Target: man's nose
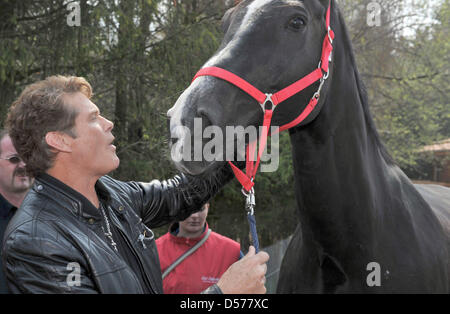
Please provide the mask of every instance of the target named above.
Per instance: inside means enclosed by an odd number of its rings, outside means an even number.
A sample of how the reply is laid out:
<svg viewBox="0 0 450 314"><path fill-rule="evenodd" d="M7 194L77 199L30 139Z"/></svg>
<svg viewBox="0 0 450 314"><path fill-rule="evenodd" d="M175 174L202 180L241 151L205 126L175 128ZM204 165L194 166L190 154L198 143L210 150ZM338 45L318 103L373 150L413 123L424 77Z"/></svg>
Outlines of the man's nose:
<svg viewBox="0 0 450 314"><path fill-rule="evenodd" d="M114 127L114 123L106 118L104 118L105 122L105 127L106 131L111 131Z"/></svg>
<svg viewBox="0 0 450 314"><path fill-rule="evenodd" d="M20 159L20 161L17 165L17 167L24 168L26 165L22 159Z"/></svg>

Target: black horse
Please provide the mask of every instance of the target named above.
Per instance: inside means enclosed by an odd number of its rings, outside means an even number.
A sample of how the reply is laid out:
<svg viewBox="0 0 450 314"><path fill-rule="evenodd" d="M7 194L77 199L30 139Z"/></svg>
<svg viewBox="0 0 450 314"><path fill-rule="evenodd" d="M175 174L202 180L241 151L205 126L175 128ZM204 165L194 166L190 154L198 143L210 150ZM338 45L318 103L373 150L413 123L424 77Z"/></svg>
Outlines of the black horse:
<svg viewBox="0 0 450 314"><path fill-rule="evenodd" d="M320 99L314 110L300 125L290 129L295 176L295 185L300 221L286 253L282 266L278 287L280 293L336 293L395 292L418 293L448 293L450 286L449 254L450 250L450 189L437 186L414 186L394 162L381 142L370 113L366 93L356 66L351 44L344 22L335 1L331 1L331 26L335 34L329 77L323 86ZM219 67L238 75L259 89L268 92L276 92L316 69L322 46L322 41L327 32L324 24L329 0L248 0L240 3L225 14L223 21L225 36L217 52L205 65ZM182 95L168 114L171 119L172 138L179 138L180 147L192 145L191 137L173 131L180 125L193 129L193 118L201 118L205 125L215 125L222 129L229 125L253 126L261 125L263 116L256 101L236 86L216 77L205 76L196 79ZM300 114L318 87L319 81L278 105L273 115L272 125L284 125ZM225 162L180 160L175 164L184 171L196 175L209 174L224 166Z"/></svg>

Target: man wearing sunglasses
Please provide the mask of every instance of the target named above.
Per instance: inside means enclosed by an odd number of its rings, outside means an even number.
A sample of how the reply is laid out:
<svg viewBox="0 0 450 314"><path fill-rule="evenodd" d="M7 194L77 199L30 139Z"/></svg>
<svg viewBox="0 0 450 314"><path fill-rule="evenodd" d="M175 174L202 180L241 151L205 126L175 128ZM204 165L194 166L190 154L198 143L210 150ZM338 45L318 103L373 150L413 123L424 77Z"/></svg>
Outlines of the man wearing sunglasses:
<svg viewBox="0 0 450 314"><path fill-rule="evenodd" d="M31 185L32 181L25 173L25 165L18 155L6 130L0 129L0 242L3 237L4 232L8 223L15 212L22 202ZM4 294L9 292L6 283L6 279L3 272L1 260L0 258L0 294Z"/></svg>

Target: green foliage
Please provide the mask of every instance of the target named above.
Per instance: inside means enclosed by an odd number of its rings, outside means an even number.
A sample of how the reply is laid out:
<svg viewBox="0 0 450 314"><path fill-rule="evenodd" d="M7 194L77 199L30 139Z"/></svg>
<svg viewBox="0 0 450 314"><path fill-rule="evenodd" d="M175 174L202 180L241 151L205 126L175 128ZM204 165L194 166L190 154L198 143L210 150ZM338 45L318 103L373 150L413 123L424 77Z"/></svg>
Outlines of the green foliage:
<svg viewBox="0 0 450 314"><path fill-rule="evenodd" d="M378 27L366 27L363 20L353 19L353 27L359 25L358 29L364 29L364 32L351 32L360 36L353 36L359 68L365 80L369 94L369 103L381 136L396 162L409 174L415 174L420 162L430 157L418 152L424 145L450 137L449 66L449 0L434 2L435 6L430 8L430 4L425 2L414 4L414 7L404 7L405 3L400 1L390 3L381 1L383 7L382 16L383 23ZM427 23L421 24L417 22L427 20L425 12L433 11ZM364 6L359 15L364 15Z"/></svg>

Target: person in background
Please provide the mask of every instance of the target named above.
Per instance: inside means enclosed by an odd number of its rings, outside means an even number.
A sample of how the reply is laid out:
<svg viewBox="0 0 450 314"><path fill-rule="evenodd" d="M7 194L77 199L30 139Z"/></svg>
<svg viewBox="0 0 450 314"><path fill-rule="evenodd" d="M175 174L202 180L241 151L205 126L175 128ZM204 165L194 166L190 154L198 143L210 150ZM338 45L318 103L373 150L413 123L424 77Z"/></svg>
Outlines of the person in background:
<svg viewBox="0 0 450 314"><path fill-rule="evenodd" d="M203 205L202 210L191 215L187 219L171 225L168 233L156 240L163 277L163 285L164 293L169 294L196 294L206 289L210 286L217 283L222 275L230 265L239 260L241 255L240 244L235 241L210 230L206 221L210 204L207 203ZM190 250L195 250L181 261L177 259ZM169 269L177 260L177 266L170 270Z"/></svg>
<svg viewBox="0 0 450 314"><path fill-rule="evenodd" d="M16 150L13 145L11 139L6 130L0 129L0 241L2 241L5 230L11 218L22 202L32 183L32 179L27 176L25 172L25 165L18 155ZM5 294L10 293L6 284L6 279L3 270L0 252L0 294Z"/></svg>

